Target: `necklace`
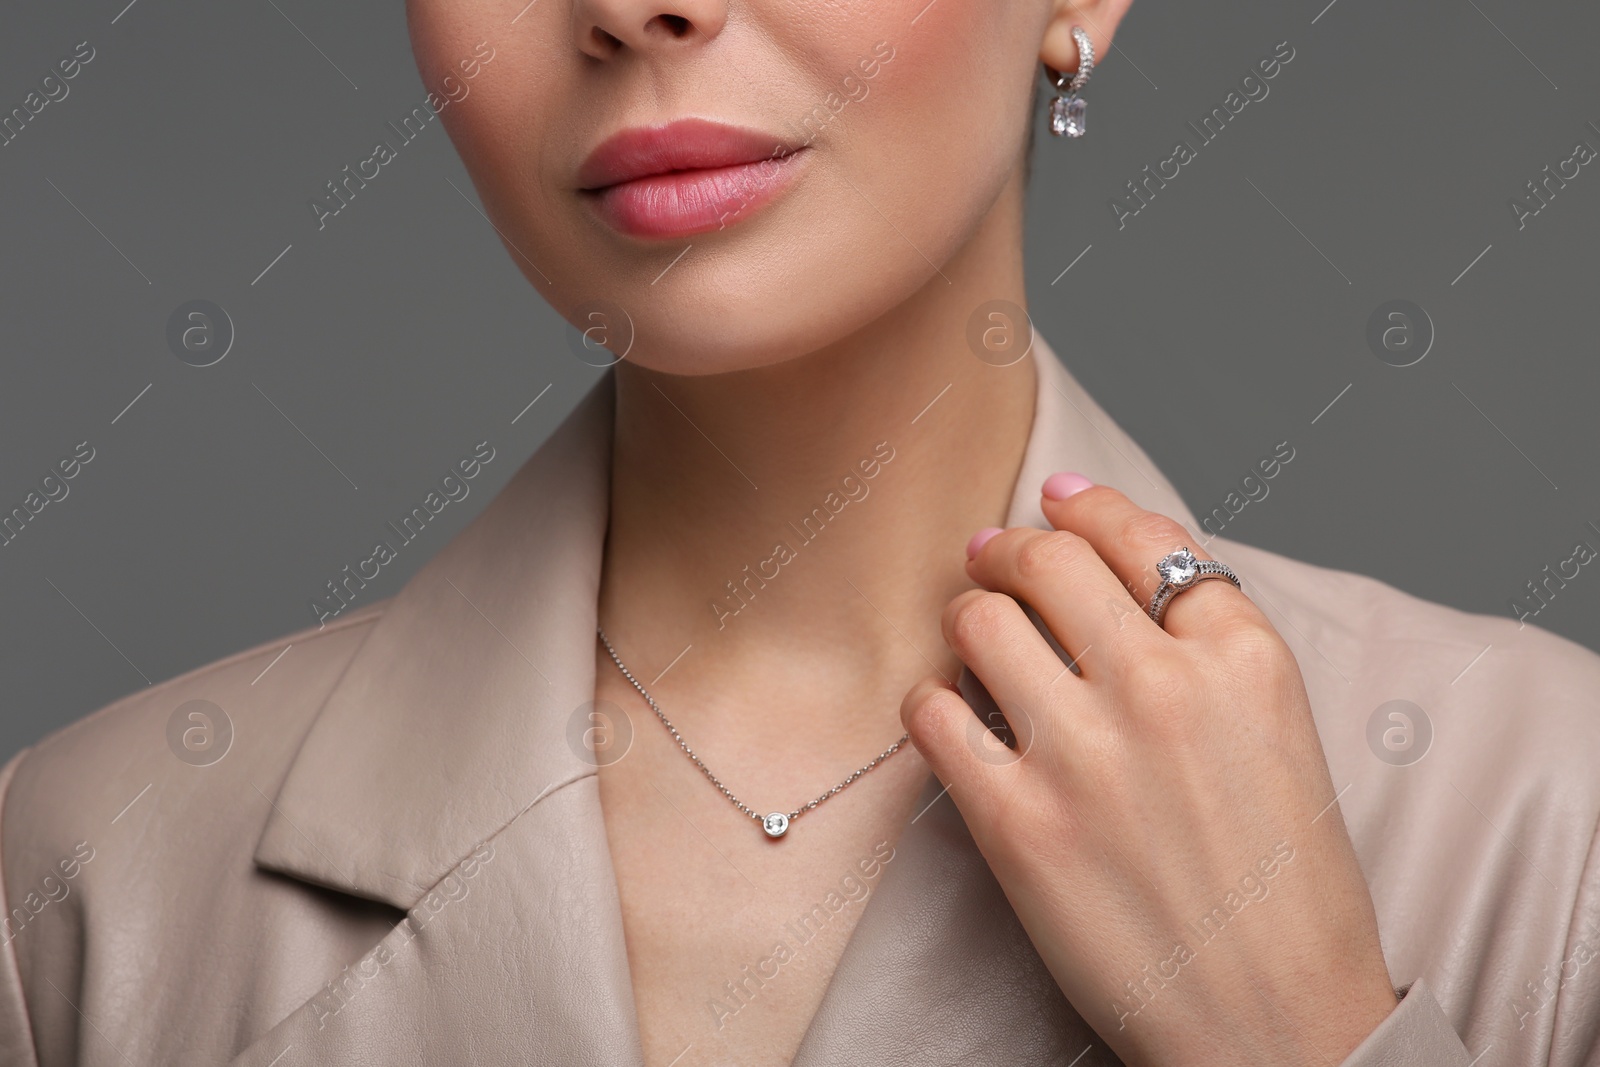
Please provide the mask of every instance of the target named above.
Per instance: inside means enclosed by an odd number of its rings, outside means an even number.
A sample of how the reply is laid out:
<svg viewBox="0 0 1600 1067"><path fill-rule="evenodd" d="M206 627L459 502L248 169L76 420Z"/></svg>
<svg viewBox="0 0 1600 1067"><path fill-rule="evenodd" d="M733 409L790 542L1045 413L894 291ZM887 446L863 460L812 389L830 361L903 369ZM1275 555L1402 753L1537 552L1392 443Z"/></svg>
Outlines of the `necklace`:
<svg viewBox="0 0 1600 1067"><path fill-rule="evenodd" d="M656 701L625 665L601 628L597 628L598 636L621 673L641 695L685 754L701 771L710 782L744 815L757 821L770 838L782 838L792 822L843 790L899 750L909 739L909 734L905 734L875 758L819 796L792 812L775 811L763 816L741 802L711 771L694 752L662 711Z"/></svg>

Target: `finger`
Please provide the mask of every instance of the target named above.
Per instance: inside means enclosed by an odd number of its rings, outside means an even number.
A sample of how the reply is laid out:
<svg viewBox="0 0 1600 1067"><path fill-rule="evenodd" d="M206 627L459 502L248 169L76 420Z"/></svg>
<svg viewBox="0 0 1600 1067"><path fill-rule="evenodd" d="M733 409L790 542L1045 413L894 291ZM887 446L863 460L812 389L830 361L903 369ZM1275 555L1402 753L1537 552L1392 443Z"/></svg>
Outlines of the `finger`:
<svg viewBox="0 0 1600 1067"><path fill-rule="evenodd" d="M984 590L969 590L950 601L940 621L946 642L1001 706L1020 705L1031 715L1043 705L1047 693L1058 682L1076 682L1066 664L1050 646L1017 601L1008 595Z"/></svg>
<svg viewBox="0 0 1600 1067"><path fill-rule="evenodd" d="M968 562L968 572L978 584L1021 600L1036 611L1058 643L1079 665L1085 677L1093 676L1096 647L1105 655L1131 652L1130 639L1160 640L1165 638L1089 541L1075 533L1018 528L1001 532L980 544L976 557Z"/></svg>
<svg viewBox="0 0 1600 1067"><path fill-rule="evenodd" d="M1120 492L1108 486L1096 486L1075 475L1057 475L1046 481L1042 508L1054 527L1083 536L1146 609L1161 580L1155 564L1170 553L1187 546L1197 559L1211 559L1191 532L1170 517L1142 509ZM1170 634L1181 638L1229 631L1236 626L1265 624L1265 617L1248 597L1226 580L1206 580L1176 595L1169 603L1161 626Z"/></svg>
<svg viewBox="0 0 1600 1067"><path fill-rule="evenodd" d="M928 763L936 776L956 797L965 817L982 817L993 795L995 766L983 760L971 741L975 726L983 729L973 709L949 683L937 677L929 677L913 686L902 701L901 722L918 751Z"/></svg>

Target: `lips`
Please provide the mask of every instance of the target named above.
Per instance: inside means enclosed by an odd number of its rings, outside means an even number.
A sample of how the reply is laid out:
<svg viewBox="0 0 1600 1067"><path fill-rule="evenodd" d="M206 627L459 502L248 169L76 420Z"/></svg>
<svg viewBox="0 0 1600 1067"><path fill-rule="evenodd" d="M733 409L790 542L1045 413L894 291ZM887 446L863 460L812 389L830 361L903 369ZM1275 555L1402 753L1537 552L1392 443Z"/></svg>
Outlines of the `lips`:
<svg viewBox="0 0 1600 1067"><path fill-rule="evenodd" d="M580 166L578 181L581 194L591 201L601 218L615 229L634 237L655 238L679 237L723 228L742 220L772 200L789 185L807 151L765 133L701 119L685 119L659 126L624 130L603 141Z"/></svg>

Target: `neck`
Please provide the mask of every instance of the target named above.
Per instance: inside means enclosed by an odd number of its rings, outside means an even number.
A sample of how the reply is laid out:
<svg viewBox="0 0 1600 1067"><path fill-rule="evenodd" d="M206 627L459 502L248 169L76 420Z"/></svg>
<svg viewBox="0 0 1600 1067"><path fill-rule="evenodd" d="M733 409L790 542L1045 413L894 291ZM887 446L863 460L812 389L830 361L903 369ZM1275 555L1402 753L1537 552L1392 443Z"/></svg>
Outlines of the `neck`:
<svg viewBox="0 0 1600 1067"><path fill-rule="evenodd" d="M918 678L935 671L953 679L960 667L940 637L939 616L950 598L971 584L964 574L964 544L977 529L1003 522L1031 427L1035 400L1034 356L1001 368L978 359L967 343L968 320L979 305L999 298L1025 307L1021 254L1021 189L1008 187L972 240L924 287L883 318L829 348L772 366L720 375L682 378L619 364L610 517L599 616L620 653L647 686L687 648L691 649L653 689L666 703L674 692L716 702L709 689L730 692L782 716L803 699L807 715L860 715L870 701L877 735L897 722L898 696Z"/></svg>

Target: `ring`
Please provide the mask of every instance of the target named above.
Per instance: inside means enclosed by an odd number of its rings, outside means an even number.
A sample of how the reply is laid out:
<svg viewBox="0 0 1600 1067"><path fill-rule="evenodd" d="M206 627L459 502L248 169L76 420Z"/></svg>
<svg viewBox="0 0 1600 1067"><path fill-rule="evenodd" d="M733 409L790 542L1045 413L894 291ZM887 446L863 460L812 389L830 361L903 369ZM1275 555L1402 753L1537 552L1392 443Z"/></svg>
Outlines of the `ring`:
<svg viewBox="0 0 1600 1067"><path fill-rule="evenodd" d="M1239 580L1233 570L1225 564L1214 560L1198 560L1186 546L1160 559L1156 567L1162 581L1152 597L1148 611L1150 618L1159 625L1171 600L1178 594L1207 579L1226 579L1242 590Z"/></svg>

